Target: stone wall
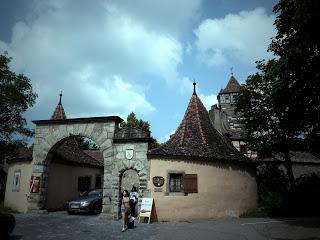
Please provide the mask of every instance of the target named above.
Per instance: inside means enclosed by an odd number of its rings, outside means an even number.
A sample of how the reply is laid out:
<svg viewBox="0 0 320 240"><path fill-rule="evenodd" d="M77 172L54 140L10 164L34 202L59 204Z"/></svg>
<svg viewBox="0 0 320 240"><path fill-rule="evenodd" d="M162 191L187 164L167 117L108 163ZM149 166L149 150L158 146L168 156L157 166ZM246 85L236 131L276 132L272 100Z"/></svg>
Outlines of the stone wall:
<svg viewBox="0 0 320 240"><path fill-rule="evenodd" d="M42 209L46 200L46 193L48 185L47 181L48 177L48 166L51 160L51 152L55 149L65 140L71 136L78 135L90 138L98 144L103 154L105 162L108 163L113 159L113 150L112 145L114 133L116 126L115 121L108 121L104 122L73 123L73 124L68 123L50 124L41 124L36 126L34 142L32 168L32 176L41 176L41 185L39 193L30 193L28 197L28 212L36 212Z"/></svg>
<svg viewBox="0 0 320 240"><path fill-rule="evenodd" d="M130 169L135 170L139 178L139 201L144 196L150 194L147 188L147 182L149 178L149 174L150 168L149 163L146 156L148 149L148 142L139 142L133 143L116 143L112 146L113 152L113 157L111 158L105 159L104 184L104 192L103 213L109 217L116 219L120 218L120 201L121 179L124 172Z"/></svg>
<svg viewBox="0 0 320 240"><path fill-rule="evenodd" d="M104 158L103 207L102 212L105 216L116 219L119 219L121 179L126 170L128 174L131 170L131 175L134 176L132 170L136 172L135 178L139 189L139 199L150 194L147 188L147 184L150 169L146 154L147 154L149 137L144 135L135 136L134 140L122 138L121 141L115 141L114 137L117 126L116 121L111 120L95 122L93 118L88 118L81 122L75 122L71 119L67 119L63 122L56 123L46 122L44 124L38 121L35 133L33 156L33 160L31 164L32 171L32 175L41 177L40 193L31 193L28 197L28 211L33 211L37 212L44 208L44 204L46 200L48 185L48 174L53 153L57 147L61 145L66 139L75 135L83 136L92 139L99 146Z"/></svg>

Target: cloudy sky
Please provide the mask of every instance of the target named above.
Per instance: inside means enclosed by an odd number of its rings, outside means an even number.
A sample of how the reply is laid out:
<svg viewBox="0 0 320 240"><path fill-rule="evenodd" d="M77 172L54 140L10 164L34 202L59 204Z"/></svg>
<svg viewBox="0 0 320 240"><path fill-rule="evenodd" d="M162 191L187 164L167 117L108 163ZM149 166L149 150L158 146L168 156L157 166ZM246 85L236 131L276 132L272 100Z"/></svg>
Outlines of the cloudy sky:
<svg viewBox="0 0 320 240"><path fill-rule="evenodd" d="M31 79L35 91L39 95L36 105L26 113L29 126L35 128L30 120L49 119L58 101L60 91L63 92L63 105L68 118L116 115L125 118L132 111L151 124L152 135L160 142L164 142L176 128L182 119L193 90L192 81L196 80L198 93L207 109L216 102L216 96L220 89L226 85L230 75L230 67L240 83L244 82L248 75L255 72L255 61L272 57L266 50L271 38L276 33L273 24L275 17L272 11L275 0L142 0L97 0L93 1L77 0L0 0L0 53L7 51L12 58L11 68L16 72L23 73Z"/></svg>

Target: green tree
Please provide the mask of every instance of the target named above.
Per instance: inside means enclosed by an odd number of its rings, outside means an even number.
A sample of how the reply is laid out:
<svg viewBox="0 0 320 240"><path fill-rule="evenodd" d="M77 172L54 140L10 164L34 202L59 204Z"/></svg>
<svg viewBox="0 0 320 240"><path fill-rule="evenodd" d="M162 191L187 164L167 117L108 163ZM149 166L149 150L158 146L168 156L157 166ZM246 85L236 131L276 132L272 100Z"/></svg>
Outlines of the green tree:
<svg viewBox="0 0 320 240"><path fill-rule="evenodd" d="M319 28L320 22L319 14L320 10L320 1L316 0L281 0L274 6L274 11L277 15L275 23L277 30L277 35L273 38L269 48L275 55L279 56L284 65L283 68L286 73L279 78L276 83L277 101L282 105L286 107L287 114L291 119L291 124L303 130L310 146L313 151L320 155L319 145L320 143L320 96L319 92L320 86L320 36L316 30Z"/></svg>
<svg viewBox="0 0 320 240"><path fill-rule="evenodd" d="M275 87L278 79L284 75L282 61L273 59L266 63L262 61L258 62L257 69L260 71L254 75L249 76L245 84L240 88L240 92L236 99L236 112L241 112L243 115L247 133L249 148L258 152L260 158L279 153L283 154L291 187L294 187L294 179L289 152L292 143L294 143L299 137L301 133L292 123L287 111L283 110L286 107L278 103L277 92Z"/></svg>
<svg viewBox="0 0 320 240"><path fill-rule="evenodd" d="M120 125L122 127L136 127L144 130L148 132L152 132L150 130L150 124L148 122L141 119L137 119L135 114L136 113L132 112L127 116L127 121L123 121Z"/></svg>
<svg viewBox="0 0 320 240"><path fill-rule="evenodd" d="M123 121L120 125L121 128L130 127L134 127L139 128L148 132L151 134L150 125L148 122L141 119L137 119L135 114L136 113L132 112L127 116L127 121ZM156 139L152 137L152 141L150 144L150 149L151 149L155 148L159 146L159 144Z"/></svg>
<svg viewBox="0 0 320 240"><path fill-rule="evenodd" d="M293 177L289 150L306 140L319 151L320 137L319 133L320 127L320 98L319 89L320 67L319 48L320 38L316 30L320 23L319 13L320 9L320 2L316 0L281 0L275 5L274 11L277 15L275 23L277 30L277 35L273 38L269 48L278 58L267 62L258 62L257 68L261 72L248 77L246 84L242 87L236 104L237 111L243 112L249 139L249 147L258 151L260 155L279 153L284 155L288 176L292 188L296 185Z"/></svg>
<svg viewBox="0 0 320 240"><path fill-rule="evenodd" d="M28 108L33 106L36 100L37 94L33 92L32 86L29 78L22 74L17 74L10 70L9 64L11 60L6 53L0 56L0 131L0 157L1 162L7 157L12 156L17 146L22 145L26 145L24 141L24 137L31 137L34 132L27 128L26 123L26 119L22 116Z"/></svg>
<svg viewBox="0 0 320 240"><path fill-rule="evenodd" d="M88 138L81 136L76 136L75 139L77 142L80 149L85 150L99 150L99 146L92 140Z"/></svg>

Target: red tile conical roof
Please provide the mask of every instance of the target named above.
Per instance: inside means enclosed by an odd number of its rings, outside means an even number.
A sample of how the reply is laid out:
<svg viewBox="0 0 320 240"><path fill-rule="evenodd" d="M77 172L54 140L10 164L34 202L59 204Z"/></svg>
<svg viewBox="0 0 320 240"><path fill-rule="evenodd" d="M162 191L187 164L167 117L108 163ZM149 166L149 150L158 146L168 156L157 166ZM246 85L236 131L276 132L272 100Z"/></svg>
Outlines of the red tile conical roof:
<svg viewBox="0 0 320 240"><path fill-rule="evenodd" d="M222 89L219 93L219 94L228 93L236 93L240 91L240 85L236 79L232 76L231 76L227 85L226 88Z"/></svg>
<svg viewBox="0 0 320 240"><path fill-rule="evenodd" d="M51 120L62 120L67 118L63 107L61 101L62 94L58 95L60 96L59 102L54 111L51 117Z"/></svg>
<svg viewBox="0 0 320 240"><path fill-rule="evenodd" d="M148 152L148 157L153 157L166 158L174 156L179 157L203 158L221 160L231 160L236 161L247 160L244 156L237 151L229 141L216 130L213 127L210 121L208 113L195 91L191 98L183 119L176 131L167 142L163 144L159 147Z"/></svg>

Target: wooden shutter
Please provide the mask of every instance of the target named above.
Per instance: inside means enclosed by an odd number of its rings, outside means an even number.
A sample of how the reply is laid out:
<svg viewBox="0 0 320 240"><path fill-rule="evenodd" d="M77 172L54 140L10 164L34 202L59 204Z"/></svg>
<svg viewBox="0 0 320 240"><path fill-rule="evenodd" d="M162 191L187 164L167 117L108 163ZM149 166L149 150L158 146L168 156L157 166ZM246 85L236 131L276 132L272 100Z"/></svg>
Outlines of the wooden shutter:
<svg viewBox="0 0 320 240"><path fill-rule="evenodd" d="M183 180L184 192L187 193L198 193L197 175L198 174L185 174Z"/></svg>

